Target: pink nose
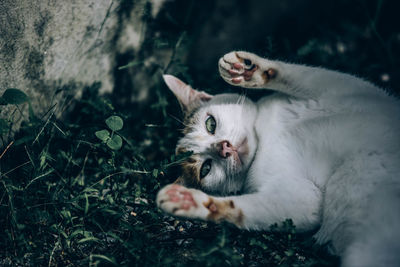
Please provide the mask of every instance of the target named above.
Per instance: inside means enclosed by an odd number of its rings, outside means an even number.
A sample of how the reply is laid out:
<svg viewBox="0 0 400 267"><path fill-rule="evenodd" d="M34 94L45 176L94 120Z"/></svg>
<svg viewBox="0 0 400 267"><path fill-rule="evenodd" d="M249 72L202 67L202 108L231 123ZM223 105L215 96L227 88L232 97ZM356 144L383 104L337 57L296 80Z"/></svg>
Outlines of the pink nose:
<svg viewBox="0 0 400 267"><path fill-rule="evenodd" d="M230 142L225 140L219 143L219 155L223 158L227 158L231 156L236 150L235 149L230 143Z"/></svg>

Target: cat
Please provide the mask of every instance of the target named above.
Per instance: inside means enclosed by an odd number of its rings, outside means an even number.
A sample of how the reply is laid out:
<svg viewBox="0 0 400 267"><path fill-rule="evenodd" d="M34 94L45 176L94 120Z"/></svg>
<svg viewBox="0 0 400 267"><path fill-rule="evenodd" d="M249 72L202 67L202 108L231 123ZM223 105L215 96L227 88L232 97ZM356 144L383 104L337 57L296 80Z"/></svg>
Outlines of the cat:
<svg viewBox="0 0 400 267"><path fill-rule="evenodd" d="M274 94L266 96L255 102L240 94L223 94L211 95L193 88L171 75L163 75L167 85L177 98L184 112L184 136L177 143L176 154L188 151L194 152L182 165L182 174L175 183L168 185L159 191L156 201L161 210L176 216L217 222L226 221L242 229L257 230L269 229L270 225L291 218L299 231L318 230L315 235L316 242L320 244L329 243L332 253L341 256L341 266L400 266L400 106L398 100L373 84L348 74L324 69L269 60L247 52L236 51L224 55L219 61L219 71L222 78L231 85L264 90L275 90Z"/></svg>

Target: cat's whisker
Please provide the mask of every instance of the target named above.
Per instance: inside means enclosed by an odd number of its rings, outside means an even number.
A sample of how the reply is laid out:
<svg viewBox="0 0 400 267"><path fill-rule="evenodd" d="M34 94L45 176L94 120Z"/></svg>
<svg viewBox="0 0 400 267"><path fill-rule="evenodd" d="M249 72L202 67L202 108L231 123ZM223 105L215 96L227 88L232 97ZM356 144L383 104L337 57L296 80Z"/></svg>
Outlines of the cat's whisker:
<svg viewBox="0 0 400 267"><path fill-rule="evenodd" d="M176 117L171 114L168 114L169 118L170 117L184 126L186 127L189 125L187 125L182 121Z"/></svg>
<svg viewBox="0 0 400 267"><path fill-rule="evenodd" d="M246 99L246 95L244 91L240 96L238 100L238 104L240 107L240 116L243 116L244 104Z"/></svg>
<svg viewBox="0 0 400 267"><path fill-rule="evenodd" d="M242 100L243 95L241 93L237 99L236 104L236 105L240 105L240 104Z"/></svg>

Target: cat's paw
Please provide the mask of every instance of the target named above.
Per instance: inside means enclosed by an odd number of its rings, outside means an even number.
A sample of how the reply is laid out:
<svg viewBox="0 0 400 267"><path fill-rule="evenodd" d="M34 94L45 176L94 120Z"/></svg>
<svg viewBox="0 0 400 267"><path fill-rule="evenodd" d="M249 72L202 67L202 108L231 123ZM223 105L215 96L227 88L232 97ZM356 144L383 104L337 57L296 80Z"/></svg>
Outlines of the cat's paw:
<svg viewBox="0 0 400 267"><path fill-rule="evenodd" d="M189 189L185 187L175 184L171 184L161 189L157 196L156 202L159 208L168 213L177 216L190 218L197 219L201 219L206 220L210 213L210 210L206 207L205 203L208 203L210 198L208 195L201 191L194 189Z"/></svg>
<svg viewBox="0 0 400 267"><path fill-rule="evenodd" d="M239 51L235 51L227 54L222 57L219 61L219 71L222 78L227 82L234 85L251 88L261 88L265 87L265 84L277 76L277 70L276 66L273 66L273 63L257 56L257 55L251 53Z"/></svg>

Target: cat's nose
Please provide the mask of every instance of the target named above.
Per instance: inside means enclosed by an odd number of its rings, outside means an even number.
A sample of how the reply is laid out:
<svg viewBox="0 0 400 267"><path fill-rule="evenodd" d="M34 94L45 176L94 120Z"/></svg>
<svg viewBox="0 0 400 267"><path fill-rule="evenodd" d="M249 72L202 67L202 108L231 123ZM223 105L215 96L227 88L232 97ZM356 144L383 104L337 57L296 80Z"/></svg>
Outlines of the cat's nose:
<svg viewBox="0 0 400 267"><path fill-rule="evenodd" d="M219 150L219 155L223 158L227 158L231 156L235 151L234 147L231 145L229 141L225 140L223 141L222 141L218 144Z"/></svg>

